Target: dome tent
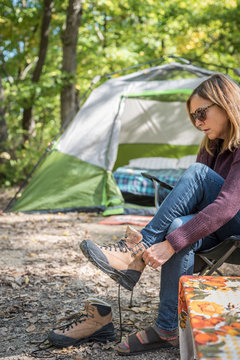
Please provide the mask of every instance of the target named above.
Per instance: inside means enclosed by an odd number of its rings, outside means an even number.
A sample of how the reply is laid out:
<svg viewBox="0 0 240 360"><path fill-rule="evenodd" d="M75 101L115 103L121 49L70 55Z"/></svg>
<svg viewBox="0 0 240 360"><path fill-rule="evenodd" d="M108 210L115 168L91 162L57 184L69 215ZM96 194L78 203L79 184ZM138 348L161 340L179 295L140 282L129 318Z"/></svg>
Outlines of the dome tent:
<svg viewBox="0 0 240 360"><path fill-rule="evenodd" d="M12 211L65 211L69 210L88 211L105 211L105 214L120 214L124 212L124 201L121 193L114 179L112 172L117 166L126 165L131 158L158 156L178 158L185 155L195 154L201 141L202 134L193 127L187 115L185 102L194 88L212 74L212 72L195 66L176 63L171 63L145 69L123 76L108 80L100 86L94 89L71 123L48 154L41 166L37 169L22 195L13 206Z"/></svg>

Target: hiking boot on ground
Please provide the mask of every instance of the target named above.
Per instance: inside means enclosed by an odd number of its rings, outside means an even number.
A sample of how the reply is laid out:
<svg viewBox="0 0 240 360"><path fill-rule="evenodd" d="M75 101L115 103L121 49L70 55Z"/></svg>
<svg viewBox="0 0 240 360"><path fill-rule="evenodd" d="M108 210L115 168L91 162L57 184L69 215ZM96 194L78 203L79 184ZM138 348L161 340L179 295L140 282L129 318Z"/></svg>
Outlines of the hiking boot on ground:
<svg viewBox="0 0 240 360"><path fill-rule="evenodd" d="M93 341L98 342L105 343L108 341L115 341L114 327L112 321L112 317L111 306L105 302L98 299L92 298L85 301L85 312L77 319L71 323L59 329L53 330L49 333L48 338L49 342L53 345L57 347L67 347L72 345L75 346L85 342Z"/></svg>
<svg viewBox="0 0 240 360"><path fill-rule="evenodd" d="M142 258L142 256L147 246L142 240L142 235L132 227L128 226L126 230L125 238L122 239L117 243L113 245L106 245L100 246L89 240L85 240L81 242L80 247L84 255L96 266L125 288L131 291L138 281L145 267L145 264Z"/></svg>

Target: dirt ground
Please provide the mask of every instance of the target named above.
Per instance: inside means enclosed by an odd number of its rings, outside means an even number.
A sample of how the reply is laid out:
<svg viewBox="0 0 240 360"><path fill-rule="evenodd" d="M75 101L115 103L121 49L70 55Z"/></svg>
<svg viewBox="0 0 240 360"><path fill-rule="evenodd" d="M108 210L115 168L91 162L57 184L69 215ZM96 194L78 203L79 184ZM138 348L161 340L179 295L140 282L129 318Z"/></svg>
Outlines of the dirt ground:
<svg viewBox="0 0 240 360"><path fill-rule="evenodd" d="M90 238L100 244L120 240L126 229L126 225L109 226L98 224L102 217L96 214L73 213L61 214L40 214L6 213L0 212L0 219L0 330L0 359L17 360L33 359L31 353L38 348L38 344L46 338L48 332L54 328L74 320L84 309L86 298L94 297L104 300L111 304L113 312L113 319L118 341L104 345L95 343L81 345L76 348L71 347L63 350L53 348L49 349L50 353L43 352L37 353L37 358L47 357L51 359L73 359L77 360L86 359L124 359L117 355L115 350L120 337L120 331L118 303L118 288L115 282L92 265L82 254L79 248L79 243L85 238ZM131 292L121 288L121 300L123 331L123 336L142 328L146 327L152 323L157 314L160 270L153 270L147 267L138 283L134 289L132 308L129 307ZM128 357L128 359L179 359L179 350L164 350L150 354ZM0 192L0 210L4 209L8 201L14 193L14 189ZM224 265L223 269L227 275L240 274L239 268Z"/></svg>

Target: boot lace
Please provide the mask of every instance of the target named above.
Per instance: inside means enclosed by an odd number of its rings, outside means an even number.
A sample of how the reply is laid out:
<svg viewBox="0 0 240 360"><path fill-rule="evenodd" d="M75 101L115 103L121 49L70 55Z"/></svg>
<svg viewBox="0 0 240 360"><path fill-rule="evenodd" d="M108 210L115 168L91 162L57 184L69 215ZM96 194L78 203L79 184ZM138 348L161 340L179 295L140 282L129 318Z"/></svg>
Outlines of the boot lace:
<svg viewBox="0 0 240 360"><path fill-rule="evenodd" d="M85 321L89 318L93 318L94 316L93 311L92 313L90 306L87 313L83 313L76 319L70 323L64 325L58 328L64 333L72 329L80 323L84 322Z"/></svg>
<svg viewBox="0 0 240 360"><path fill-rule="evenodd" d="M100 246L100 248L104 248L106 250L113 251L111 250L123 252L128 253L126 252L130 251L135 255L140 251L147 247L147 245L143 242L141 241L134 246L133 248L129 248L126 243L124 238L122 238L119 242L112 244Z"/></svg>

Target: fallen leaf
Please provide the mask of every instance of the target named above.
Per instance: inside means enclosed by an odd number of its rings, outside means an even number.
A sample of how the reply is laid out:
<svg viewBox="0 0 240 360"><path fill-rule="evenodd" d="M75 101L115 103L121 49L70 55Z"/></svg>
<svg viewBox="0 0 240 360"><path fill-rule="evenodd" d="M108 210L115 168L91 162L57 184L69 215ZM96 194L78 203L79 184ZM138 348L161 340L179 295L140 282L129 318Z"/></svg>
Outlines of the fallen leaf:
<svg viewBox="0 0 240 360"><path fill-rule="evenodd" d="M26 329L25 328L26 332L30 333L28 332L33 332L35 329L36 328L35 325L31 324L33 325L31 325L27 328Z"/></svg>
<svg viewBox="0 0 240 360"><path fill-rule="evenodd" d="M7 352L11 351L15 351L17 349L15 347L11 346L7 348Z"/></svg>
<svg viewBox="0 0 240 360"><path fill-rule="evenodd" d="M32 257L35 257L38 255L36 253L31 253L27 256L34 258Z"/></svg>
<svg viewBox="0 0 240 360"><path fill-rule="evenodd" d="M130 310L136 313L139 313L141 311L139 307L131 307Z"/></svg>
<svg viewBox="0 0 240 360"><path fill-rule="evenodd" d="M3 328L0 328L0 334L2 335L6 335L8 330L9 329L5 327L1 327Z"/></svg>
<svg viewBox="0 0 240 360"><path fill-rule="evenodd" d="M126 325L132 325L133 323L133 321L127 321L125 322L124 320L123 324Z"/></svg>
<svg viewBox="0 0 240 360"><path fill-rule="evenodd" d="M106 343L108 344L103 344L102 348L106 350L113 349L115 348L115 344L111 343Z"/></svg>

